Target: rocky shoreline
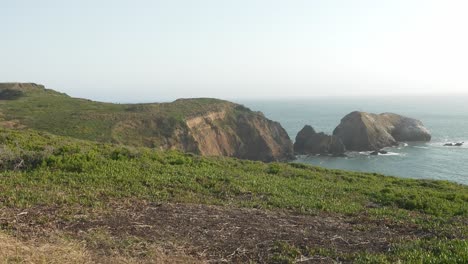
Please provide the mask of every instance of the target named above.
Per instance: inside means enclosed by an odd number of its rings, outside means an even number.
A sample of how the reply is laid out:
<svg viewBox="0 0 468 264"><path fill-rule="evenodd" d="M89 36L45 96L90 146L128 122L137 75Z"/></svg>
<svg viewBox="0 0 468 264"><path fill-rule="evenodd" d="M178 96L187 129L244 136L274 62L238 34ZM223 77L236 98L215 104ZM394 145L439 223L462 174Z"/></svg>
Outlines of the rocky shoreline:
<svg viewBox="0 0 468 264"><path fill-rule="evenodd" d="M372 155L387 154L383 148L395 146L402 142L411 142L415 141L426 142L431 140L431 136L430 132L423 124L420 120L415 119L392 113L377 114L354 111L342 118L340 123L333 132L333 135L327 135L324 133L317 133L310 125L306 125L297 135L294 145L294 150L297 155L317 155L344 156L347 151L370 151Z"/></svg>

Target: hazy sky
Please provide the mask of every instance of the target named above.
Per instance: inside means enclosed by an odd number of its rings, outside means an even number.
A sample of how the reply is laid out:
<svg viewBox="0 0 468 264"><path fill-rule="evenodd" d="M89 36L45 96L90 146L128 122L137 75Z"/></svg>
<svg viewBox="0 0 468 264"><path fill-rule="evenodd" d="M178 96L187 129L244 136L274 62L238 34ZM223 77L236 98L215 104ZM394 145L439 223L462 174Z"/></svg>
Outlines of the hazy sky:
<svg viewBox="0 0 468 264"><path fill-rule="evenodd" d="M10 0L0 0L0 81L36 82L71 95L106 101L159 101L185 97L251 98L304 97L328 95L462 93L468 92L468 1L464 0L280 0L86 0Z"/></svg>

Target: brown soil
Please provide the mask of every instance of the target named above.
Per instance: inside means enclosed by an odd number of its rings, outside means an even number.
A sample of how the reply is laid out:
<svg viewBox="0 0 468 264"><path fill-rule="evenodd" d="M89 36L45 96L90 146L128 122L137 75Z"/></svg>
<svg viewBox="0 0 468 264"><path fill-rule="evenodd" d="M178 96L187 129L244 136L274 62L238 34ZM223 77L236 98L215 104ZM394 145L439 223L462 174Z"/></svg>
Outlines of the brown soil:
<svg viewBox="0 0 468 264"><path fill-rule="evenodd" d="M136 202L129 204L111 204L111 210L104 214L98 214L77 210L71 220L65 221L58 215L64 213L58 208L34 208L23 211L13 210L0 210L0 229L14 230L18 237L47 236L52 230L59 231L79 240L85 240L86 236L96 230L105 230L114 238L136 237L153 244L161 246L168 252L176 250L199 260L217 263L226 262L244 263L251 261L264 263L272 257L275 242L282 241L300 248L328 248L340 253L352 253L364 251L377 252L387 252L392 241L411 239L431 235L420 230L415 226L406 226L380 221L371 220L364 215L357 217L348 217L341 215L322 213L318 215L299 215L291 212L233 208L216 206L185 204L158 204ZM333 258L312 258L304 263L333 263ZM95 251L104 252L97 245Z"/></svg>

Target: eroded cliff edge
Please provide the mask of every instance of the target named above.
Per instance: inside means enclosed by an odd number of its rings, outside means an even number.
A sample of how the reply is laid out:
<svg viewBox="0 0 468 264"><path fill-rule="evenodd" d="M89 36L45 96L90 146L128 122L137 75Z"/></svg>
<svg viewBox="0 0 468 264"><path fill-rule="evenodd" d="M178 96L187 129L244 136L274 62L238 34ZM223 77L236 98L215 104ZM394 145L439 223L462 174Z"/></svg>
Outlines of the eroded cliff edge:
<svg viewBox="0 0 468 264"><path fill-rule="evenodd" d="M292 144L286 132L279 123L269 120L261 112L253 112L243 106L232 104L228 104L222 110L192 117L186 119L186 125L188 130L188 134L193 138L196 147L201 155L212 156L229 156L247 159L267 161L286 160L293 158Z"/></svg>
<svg viewBox="0 0 468 264"><path fill-rule="evenodd" d="M33 83L2 83L0 87L0 125L21 127L47 131L56 134L91 140L137 146L144 146L163 150L172 149L208 156L225 156L264 161L282 161L294 158L292 142L280 124L266 118L262 113L253 111L241 105L226 101L208 98L180 99L170 103L130 104L116 104L96 102L84 99L73 98L69 96Z"/></svg>

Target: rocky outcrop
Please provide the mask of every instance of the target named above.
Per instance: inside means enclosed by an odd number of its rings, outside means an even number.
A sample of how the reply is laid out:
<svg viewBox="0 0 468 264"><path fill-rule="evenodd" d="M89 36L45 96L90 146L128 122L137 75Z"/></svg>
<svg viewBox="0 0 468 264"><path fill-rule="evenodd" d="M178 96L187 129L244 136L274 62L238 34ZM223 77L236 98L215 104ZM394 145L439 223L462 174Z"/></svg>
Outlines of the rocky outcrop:
<svg viewBox="0 0 468 264"><path fill-rule="evenodd" d="M226 102L219 106L206 112L202 111L196 114L191 114L181 120L177 120L164 116L153 117L149 116L142 117L138 115L131 119L125 119L114 126L112 136L116 143L136 145L142 145L163 150L170 149L193 153L205 156L223 156L262 161L282 161L294 159L292 142L286 132L279 123L269 120L262 114L232 103ZM187 104L198 99L184 99ZM146 109L138 111L146 112Z"/></svg>
<svg viewBox="0 0 468 264"><path fill-rule="evenodd" d="M457 146L458 147L463 146L464 142L458 142L456 143L446 143L442 146Z"/></svg>
<svg viewBox="0 0 468 264"><path fill-rule="evenodd" d="M396 141L400 142L421 141L431 141L431 134L429 130L425 127L421 121L411 118L391 113L379 114L381 122L385 124Z"/></svg>
<svg viewBox="0 0 468 264"><path fill-rule="evenodd" d="M251 111L241 107L236 107L233 109L224 109L220 111L207 113L203 115L190 118L185 121L190 135L193 139L198 150L199 154L207 156L227 156L253 160L270 161L275 161L288 160L293 158L292 142L286 132L279 123L270 120L266 118L260 113Z"/></svg>
<svg viewBox="0 0 468 264"><path fill-rule="evenodd" d="M341 139L348 150L358 151L379 150L382 148L396 145L400 142L409 141L430 141L431 135L427 128L425 128L421 121L392 113L376 114L355 111L349 114L344 117L334 131L333 135Z"/></svg>
<svg viewBox="0 0 468 264"><path fill-rule="evenodd" d="M376 151L378 150L371 152L370 155L383 155L388 154L388 152L384 150L382 150Z"/></svg>
<svg viewBox="0 0 468 264"><path fill-rule="evenodd" d="M177 111L183 107L192 106L190 113L185 115L182 119L176 119L165 114L154 116L146 114L149 110L144 107L140 108L132 106L132 118L127 118L115 125L112 131L112 136L116 143L146 146L163 150L170 149L193 153L205 156L224 156L263 161L282 161L294 159L292 142L286 132L279 123L269 120L261 112L254 112L240 105L224 101L217 100L212 104L207 105L207 109L202 109L197 103L199 99L183 99L163 106L170 107L170 111ZM199 111L194 111L194 107L199 107Z"/></svg>
<svg viewBox="0 0 468 264"><path fill-rule="evenodd" d="M332 155L337 156L342 155L346 152L346 148L339 137L327 135L321 132L317 133L311 126L307 125L297 134L294 146L294 150L296 154L301 154L312 155L319 154Z"/></svg>

